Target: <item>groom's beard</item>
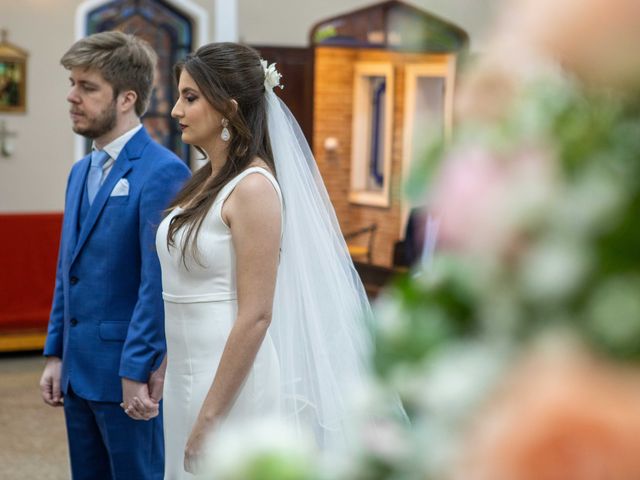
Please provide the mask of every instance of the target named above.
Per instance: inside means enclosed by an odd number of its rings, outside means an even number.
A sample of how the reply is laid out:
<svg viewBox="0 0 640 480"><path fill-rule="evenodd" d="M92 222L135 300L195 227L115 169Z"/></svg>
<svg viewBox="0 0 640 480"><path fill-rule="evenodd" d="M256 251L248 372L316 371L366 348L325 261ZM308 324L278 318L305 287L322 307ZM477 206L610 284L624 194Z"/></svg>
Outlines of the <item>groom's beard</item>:
<svg viewBox="0 0 640 480"><path fill-rule="evenodd" d="M81 127L73 127L73 131L88 138L93 139L98 138L106 134L115 128L117 120L116 99L115 97L112 103L104 110L98 114L95 118L91 119L88 126L83 128Z"/></svg>

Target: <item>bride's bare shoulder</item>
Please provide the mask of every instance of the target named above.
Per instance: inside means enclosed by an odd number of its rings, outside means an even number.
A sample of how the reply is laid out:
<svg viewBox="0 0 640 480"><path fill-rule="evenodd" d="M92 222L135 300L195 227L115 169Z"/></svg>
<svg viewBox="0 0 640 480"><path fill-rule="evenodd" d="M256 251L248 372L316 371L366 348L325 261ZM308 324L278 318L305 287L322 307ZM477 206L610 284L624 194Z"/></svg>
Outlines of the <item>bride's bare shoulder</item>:
<svg viewBox="0 0 640 480"><path fill-rule="evenodd" d="M246 175L237 185L233 191L238 193L231 196L240 197L244 197L245 201L254 196L258 198L264 198L264 196L271 196L271 194L276 193L271 181L263 175ZM246 169L258 167L268 172L272 175L275 175L273 169L266 161L261 158L256 156L247 167Z"/></svg>
<svg viewBox="0 0 640 480"><path fill-rule="evenodd" d="M273 175L274 175L274 173L271 167L266 161L259 157L255 157L252 161L249 166L249 168L255 167L259 167L264 169L266 170Z"/></svg>

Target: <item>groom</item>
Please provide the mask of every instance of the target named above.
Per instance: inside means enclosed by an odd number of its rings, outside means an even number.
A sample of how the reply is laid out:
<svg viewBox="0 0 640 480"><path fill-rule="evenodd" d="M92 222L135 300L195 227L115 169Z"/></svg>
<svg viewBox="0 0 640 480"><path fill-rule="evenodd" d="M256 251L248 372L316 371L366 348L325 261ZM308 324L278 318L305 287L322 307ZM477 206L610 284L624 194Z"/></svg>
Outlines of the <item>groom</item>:
<svg viewBox="0 0 640 480"><path fill-rule="evenodd" d="M190 174L188 168L172 153L152 140L139 121L148 106L157 57L147 43L133 36L114 31L96 34L76 42L61 59L62 65L71 72L68 98L73 131L93 140L93 152L72 166L67 186L64 217L53 302L44 354L47 358L40 384L43 400L51 406L64 406L73 479L115 479L132 480L159 479L163 477L164 459L161 415L147 421L137 421L129 417L121 407L131 409L134 397L138 397L147 409L158 411L162 388L162 372L157 372L165 353L163 306L159 263L155 249L155 233L162 211Z"/></svg>

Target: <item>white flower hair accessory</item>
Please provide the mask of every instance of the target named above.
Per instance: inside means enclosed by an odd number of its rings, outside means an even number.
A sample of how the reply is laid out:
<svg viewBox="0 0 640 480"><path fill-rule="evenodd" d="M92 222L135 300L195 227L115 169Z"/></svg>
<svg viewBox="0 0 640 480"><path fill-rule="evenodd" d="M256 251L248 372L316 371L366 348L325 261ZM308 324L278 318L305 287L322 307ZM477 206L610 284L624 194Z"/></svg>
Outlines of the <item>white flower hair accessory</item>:
<svg viewBox="0 0 640 480"><path fill-rule="evenodd" d="M273 63L269 65L267 61L263 59L260 59L260 62L263 68L264 74L265 74L264 85L267 90L271 90L275 87L284 88L284 86L280 84L280 80L282 76L276 69L276 65L277 64Z"/></svg>

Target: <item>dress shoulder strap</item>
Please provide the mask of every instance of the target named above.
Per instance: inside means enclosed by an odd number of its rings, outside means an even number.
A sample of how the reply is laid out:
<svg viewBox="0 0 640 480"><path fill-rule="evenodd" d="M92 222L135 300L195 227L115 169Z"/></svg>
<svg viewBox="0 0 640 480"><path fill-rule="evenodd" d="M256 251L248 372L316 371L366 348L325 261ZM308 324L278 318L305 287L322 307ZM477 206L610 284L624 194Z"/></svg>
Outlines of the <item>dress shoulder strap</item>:
<svg viewBox="0 0 640 480"><path fill-rule="evenodd" d="M231 180L223 187L218 196L215 203L219 203L222 205L240 182L247 176L255 173L260 174L267 178L271 183L279 197L281 208L283 208L283 199L281 190L277 181L273 175L269 171L262 167L250 167L243 171Z"/></svg>

